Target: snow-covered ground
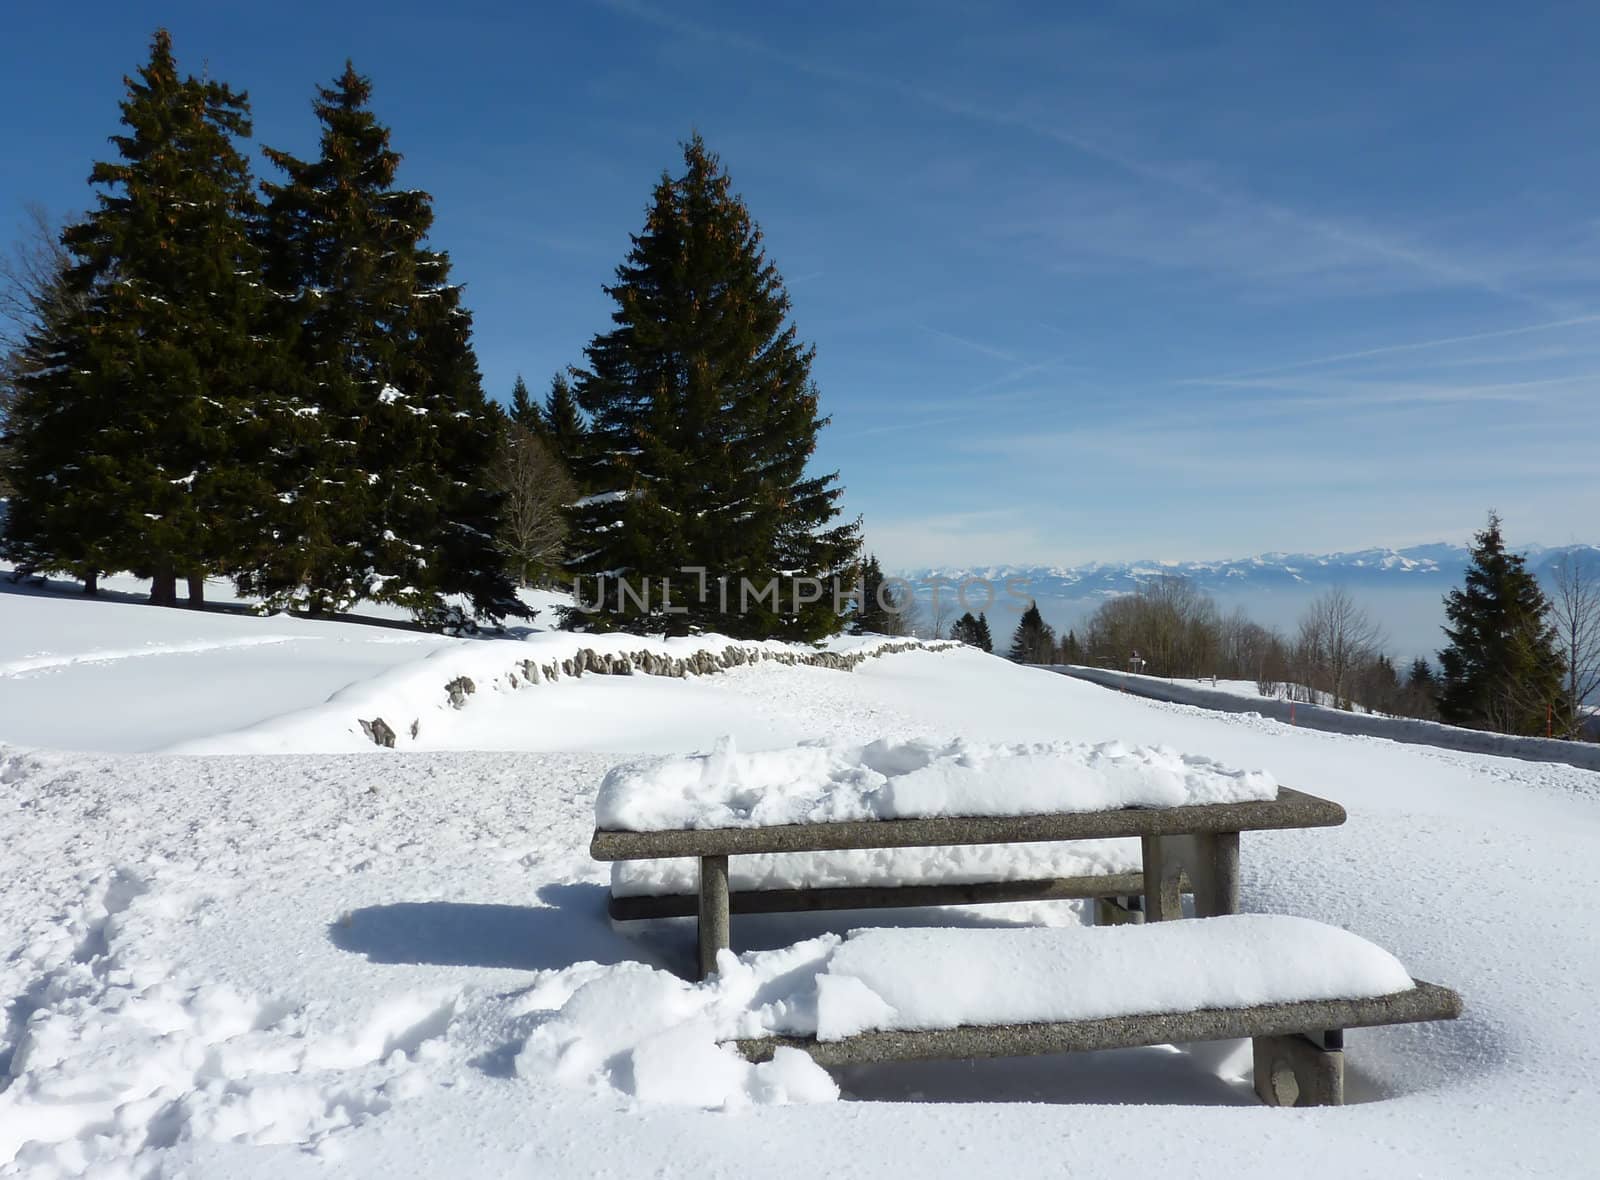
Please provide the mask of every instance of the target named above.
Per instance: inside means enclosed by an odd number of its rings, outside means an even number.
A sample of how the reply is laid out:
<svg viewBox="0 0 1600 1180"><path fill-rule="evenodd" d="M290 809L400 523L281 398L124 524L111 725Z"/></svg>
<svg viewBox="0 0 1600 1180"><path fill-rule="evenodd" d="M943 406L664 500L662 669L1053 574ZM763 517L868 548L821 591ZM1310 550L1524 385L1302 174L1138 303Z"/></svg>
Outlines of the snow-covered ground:
<svg viewBox="0 0 1600 1180"><path fill-rule="evenodd" d="M729 1175L1439 1176L1592 1175L1588 1121L1600 1104L1600 1034L1594 1033L1592 982L1600 968L1600 917L1580 901L1600 842L1600 773L1333 734L1148 701L965 650L884 655L847 672L761 661L707 677L593 676L511 687L502 674L521 658L553 658L568 635L456 641L358 625L196 614L130 605L0 593L0 903L0 1175L146 1177ZM613 927L604 916L608 868L587 857L597 787L612 768L646 754L704 753L726 734L745 752L816 738L842 744L930 736L984 743L1082 742L1171 747L1339 800L1351 815L1341 829L1246 834L1242 860L1245 910L1298 915L1345 928L1392 952L1412 975L1459 988L1468 1010L1456 1023L1355 1031L1348 1037L1350 1107L1293 1112L1256 1106L1235 1052L1151 1049L1031 1060L887 1065L839 1072L837 1102L802 1068L733 1077L726 1057L675 1034L625 1056L649 1023L702 1011L706 996L668 974L691 966L692 928L681 919ZM1064 902L927 911L735 918L735 945L754 956L869 924L980 929L1077 925L1081 907ZM351 731L351 712L426 708L416 737L389 752ZM445 699L440 675L472 666L484 683L456 709ZM181 742L208 754L135 753ZM730 1111L681 1104L737 1096Z"/></svg>

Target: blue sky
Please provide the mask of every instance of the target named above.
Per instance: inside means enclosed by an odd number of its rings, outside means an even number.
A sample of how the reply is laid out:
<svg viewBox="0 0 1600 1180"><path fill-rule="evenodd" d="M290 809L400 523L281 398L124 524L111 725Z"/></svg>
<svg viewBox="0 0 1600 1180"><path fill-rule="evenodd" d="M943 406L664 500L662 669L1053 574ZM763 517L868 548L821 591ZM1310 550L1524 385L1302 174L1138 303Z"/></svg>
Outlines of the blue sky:
<svg viewBox="0 0 1600 1180"><path fill-rule="evenodd" d="M1600 9L1587 4L919 4L415 3L124 3L10 4L0 24L0 226L19 225L26 200L66 213L87 203L86 173L116 127L116 102L158 22L171 27L180 64L250 90L259 142L309 154L316 140L308 99L349 57L376 82L375 103L406 159L401 181L435 194L436 234L468 288L488 390L503 398L519 370L538 390L610 321L603 292L659 172L678 163L677 142L697 128L729 166L790 286L799 333L814 344L828 427L817 461L839 471L872 545L893 565L1216 557L1465 539L1494 505L1515 542L1600 539L1600 112L1592 63L1600 56Z"/></svg>

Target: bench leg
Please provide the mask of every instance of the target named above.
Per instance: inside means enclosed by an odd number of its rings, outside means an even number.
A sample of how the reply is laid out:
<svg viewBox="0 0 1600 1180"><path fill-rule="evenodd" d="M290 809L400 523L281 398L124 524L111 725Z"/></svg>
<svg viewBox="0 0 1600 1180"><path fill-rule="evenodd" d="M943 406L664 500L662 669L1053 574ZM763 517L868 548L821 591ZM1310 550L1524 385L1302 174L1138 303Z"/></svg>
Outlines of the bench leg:
<svg viewBox="0 0 1600 1180"><path fill-rule="evenodd" d="M1107 926L1143 923L1143 913L1125 903L1123 899L1114 897L1098 897L1093 900L1092 918L1095 926Z"/></svg>
<svg viewBox="0 0 1600 1180"><path fill-rule="evenodd" d="M697 919L698 941L698 970L700 979L704 979L715 973L717 951L731 947L728 878L728 857L724 855L699 857L699 882Z"/></svg>
<svg viewBox="0 0 1600 1180"><path fill-rule="evenodd" d="M1279 1107L1344 1105L1344 1056L1341 1048L1326 1048L1303 1035L1284 1036L1260 1036L1252 1039L1254 1066L1254 1089L1263 1104ZM1328 1038L1330 1044L1339 1045L1343 1042L1336 1034Z"/></svg>

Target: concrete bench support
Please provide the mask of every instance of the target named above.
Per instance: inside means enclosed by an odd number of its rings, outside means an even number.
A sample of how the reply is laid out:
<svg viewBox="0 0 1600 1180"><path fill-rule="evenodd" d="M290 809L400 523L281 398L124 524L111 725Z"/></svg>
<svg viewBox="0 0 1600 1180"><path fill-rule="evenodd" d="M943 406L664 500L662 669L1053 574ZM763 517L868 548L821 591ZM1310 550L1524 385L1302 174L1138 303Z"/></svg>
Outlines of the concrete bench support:
<svg viewBox="0 0 1600 1180"><path fill-rule="evenodd" d="M1197 918L1239 913L1239 832L1209 832L1168 836L1146 836L1142 838L1146 922L1181 918L1181 894L1186 883L1194 895Z"/></svg>
<svg viewBox="0 0 1600 1180"><path fill-rule="evenodd" d="M1344 1100L1344 1058L1341 1032L1326 1039L1339 1048L1326 1047L1303 1035L1261 1036L1252 1039L1255 1093L1266 1105L1280 1107L1342 1105Z"/></svg>
<svg viewBox="0 0 1600 1180"><path fill-rule="evenodd" d="M728 857L724 855L699 857L698 928L698 960L699 978L705 979L715 972L717 951L731 947L728 871Z"/></svg>

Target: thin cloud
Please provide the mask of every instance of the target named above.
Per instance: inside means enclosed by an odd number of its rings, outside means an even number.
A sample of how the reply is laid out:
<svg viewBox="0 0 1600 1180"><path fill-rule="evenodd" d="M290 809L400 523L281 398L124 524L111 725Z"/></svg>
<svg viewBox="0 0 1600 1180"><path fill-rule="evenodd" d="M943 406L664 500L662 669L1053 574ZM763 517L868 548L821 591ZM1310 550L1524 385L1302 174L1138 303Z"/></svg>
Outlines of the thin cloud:
<svg viewBox="0 0 1600 1180"><path fill-rule="evenodd" d="M1232 206L1338 244L1403 265L1458 286L1471 287L1549 311L1564 312L1569 308L1510 286L1495 275L1403 241L1308 214L1228 188L1171 165L1113 148L1083 134L879 75L829 66L773 48L756 38L687 21L633 0L594 0L605 7L678 34L726 44L826 80L895 95L944 112L991 125L1030 132L1150 182Z"/></svg>

